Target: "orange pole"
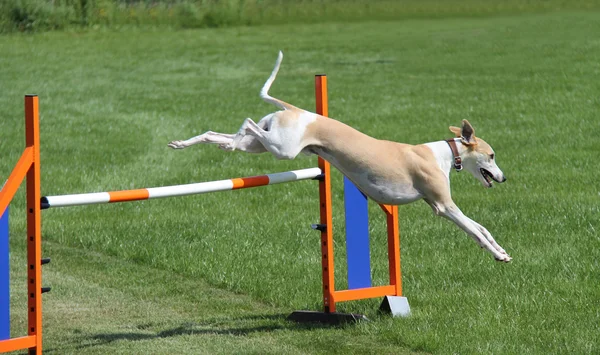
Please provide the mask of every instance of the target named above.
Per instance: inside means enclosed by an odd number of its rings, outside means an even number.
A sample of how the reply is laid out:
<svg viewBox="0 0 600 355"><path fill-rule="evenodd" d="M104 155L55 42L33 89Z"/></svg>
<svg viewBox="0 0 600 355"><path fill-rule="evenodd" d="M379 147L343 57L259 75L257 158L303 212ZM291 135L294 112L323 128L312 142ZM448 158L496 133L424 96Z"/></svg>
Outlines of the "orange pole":
<svg viewBox="0 0 600 355"><path fill-rule="evenodd" d="M10 175L4 186L0 192L0 215L3 215L26 175L30 168L33 161L33 149L29 147L25 149Z"/></svg>
<svg viewBox="0 0 600 355"><path fill-rule="evenodd" d="M26 95L25 100L26 147L33 149L33 162L27 174L27 237L28 271L28 332L29 336L35 336L35 345L29 348L29 354L42 354L42 330L41 269L41 219L40 200L41 196L40 189L40 161L39 138L39 103L37 95Z"/></svg>
<svg viewBox="0 0 600 355"><path fill-rule="evenodd" d="M336 311L334 296L335 289L334 280L333 242L332 213L330 164L319 156L318 161L318 165L324 176L319 184L320 204L320 224L326 226L321 231L322 276L323 284L323 294L324 312L329 313ZM316 108L316 113L326 117L328 116L327 91L327 79L326 75L315 75L315 82Z"/></svg>
<svg viewBox="0 0 600 355"><path fill-rule="evenodd" d="M390 277L390 284L395 286L395 296L402 296L402 283L401 270L400 247L399 225L398 218L398 206L390 206L391 212L386 212L387 218L388 244L389 271Z"/></svg>
<svg viewBox="0 0 600 355"><path fill-rule="evenodd" d="M365 288L337 291L335 291L335 302L341 302L345 301L358 300L370 298L381 297L389 295L395 295L396 289L395 285L386 285L384 286L373 286Z"/></svg>
<svg viewBox="0 0 600 355"><path fill-rule="evenodd" d="M41 282L41 246L40 181L39 125L39 114L38 97L34 95L27 95L25 102L26 148L10 176L6 185L0 193L0 209L4 210L16 192L25 177L27 181L27 273L28 301L28 336L0 341L0 352L13 351L28 348L30 354L42 353L42 314L41 295L42 291Z"/></svg>
<svg viewBox="0 0 600 355"><path fill-rule="evenodd" d="M1 341L0 342L0 353L9 352L30 348L34 347L36 343L36 336L22 336L24 337L13 338Z"/></svg>

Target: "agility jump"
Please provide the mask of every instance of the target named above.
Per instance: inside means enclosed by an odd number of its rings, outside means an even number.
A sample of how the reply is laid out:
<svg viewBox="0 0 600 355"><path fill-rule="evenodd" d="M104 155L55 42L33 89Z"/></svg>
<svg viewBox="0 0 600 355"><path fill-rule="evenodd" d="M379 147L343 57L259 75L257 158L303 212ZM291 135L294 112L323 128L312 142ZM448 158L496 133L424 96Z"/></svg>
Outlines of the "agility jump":
<svg viewBox="0 0 600 355"><path fill-rule="evenodd" d="M181 196L262 186L311 179L319 181L319 196L320 222L311 226L321 233L323 312L295 311L288 318L295 321L325 322L335 324L367 318L358 314L342 314L336 312L336 303L385 296L381 308L395 315L406 315L409 311L408 303L402 295L398 217L398 206L380 205L386 215L388 240L389 285L371 286L370 273L367 198L346 179L344 184L346 213L348 282L349 290L335 290L330 164L322 158L318 157L318 167L257 176L191 184L118 191L90 193L42 197L40 185L39 105L37 95L27 95L25 100L26 148L0 193L0 260L8 256L8 251L1 248L4 244L8 245L8 206L23 180L27 179L27 211L28 319L27 336L10 338L10 317L0 317L0 353L29 348L29 354L42 354L42 309L41 294L51 289L42 285L41 266L48 263L50 259L41 259L41 210L50 208L133 201ZM327 79L325 75L316 75L315 80L317 114L328 117L327 100ZM0 263L0 293L8 295L9 279L1 276L9 273L7 263ZM0 315L8 314L9 302L0 305Z"/></svg>

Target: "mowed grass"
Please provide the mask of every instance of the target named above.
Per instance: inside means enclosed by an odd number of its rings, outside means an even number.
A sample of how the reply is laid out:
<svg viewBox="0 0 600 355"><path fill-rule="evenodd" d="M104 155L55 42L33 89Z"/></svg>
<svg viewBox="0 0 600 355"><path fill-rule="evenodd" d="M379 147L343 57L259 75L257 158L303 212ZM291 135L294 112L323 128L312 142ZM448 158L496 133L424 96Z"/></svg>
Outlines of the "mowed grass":
<svg viewBox="0 0 600 355"><path fill-rule="evenodd" d="M48 195L170 185L268 173L315 166L316 158L299 157L293 161L278 161L270 156L223 152L211 146L197 146L179 152L168 149L165 143L207 131L235 132L245 117L258 119L274 109L258 100L258 91L271 71L278 49L285 51L284 63L271 94L301 107L314 109L313 74L328 73L331 115L374 137L416 144L451 137L447 127L468 118L479 135L495 147L499 164L509 181L486 191L467 172L451 174L453 198L466 214L487 227L514 259L510 264L498 263L451 223L433 216L429 207L422 202L400 207L404 292L413 308L411 318L394 319L377 315L378 299L341 304L340 311L364 312L374 321L341 328L296 326L284 320L293 309L321 309L319 235L308 228L318 220L318 186L312 181L239 191L125 204L56 209L43 212L44 256L53 258L44 268L45 284L54 288L45 298L45 349L55 353L399 353L418 351L438 353L598 353L599 347L600 258L598 169L600 89L600 12L512 16L482 19L448 19L175 31L131 30L0 37L0 180L6 177L23 149L23 94L40 94L42 161L42 193ZM13 336L25 333L24 191L19 192L11 208ZM386 282L385 227L377 206L371 206L373 279L378 285ZM345 287L341 174L334 172L337 289Z"/></svg>

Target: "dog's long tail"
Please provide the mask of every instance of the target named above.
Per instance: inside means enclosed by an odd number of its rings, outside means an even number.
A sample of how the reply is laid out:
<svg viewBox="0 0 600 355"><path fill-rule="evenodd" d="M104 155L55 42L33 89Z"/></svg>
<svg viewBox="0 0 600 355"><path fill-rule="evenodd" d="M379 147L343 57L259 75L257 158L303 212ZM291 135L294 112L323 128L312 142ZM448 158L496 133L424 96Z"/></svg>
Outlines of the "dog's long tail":
<svg viewBox="0 0 600 355"><path fill-rule="evenodd" d="M260 96L265 102L270 103L284 110L288 110L295 109L296 107L285 102L281 100L275 98L269 95L268 92L276 77L280 67L283 57L283 52L279 51L277 60L274 68L269 78L268 78L260 92Z"/></svg>

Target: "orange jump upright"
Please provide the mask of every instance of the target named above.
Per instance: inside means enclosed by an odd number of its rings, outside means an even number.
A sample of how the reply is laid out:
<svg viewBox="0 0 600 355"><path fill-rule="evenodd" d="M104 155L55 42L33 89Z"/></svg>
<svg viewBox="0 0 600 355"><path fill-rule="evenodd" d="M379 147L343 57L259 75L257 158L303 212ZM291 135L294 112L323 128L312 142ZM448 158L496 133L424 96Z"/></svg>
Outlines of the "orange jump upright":
<svg viewBox="0 0 600 355"><path fill-rule="evenodd" d="M3 214L22 182L26 177L27 193L27 250L28 320L27 335L0 341L0 352L6 352L24 349L28 349L30 354L42 354L42 306L41 265L46 262L41 260L41 254L40 173L39 126L39 112L38 97L34 95L26 95L25 102L26 148L17 163L0 193L0 215Z"/></svg>
<svg viewBox="0 0 600 355"><path fill-rule="evenodd" d="M336 324L354 321L367 318L359 314L345 314L336 312L336 303L347 301L379 297L385 297L381 309L394 315L406 315L409 310L407 301L402 295L402 285L400 261L400 247L398 213L398 207L390 205L379 205L386 215L388 243L389 285L368 287L356 289L342 290L335 290L332 214L330 164L320 156L317 163L323 174L320 180L320 224L312 226L321 232L322 289L323 293L323 312L303 311L295 311L287 318L300 322L316 322ZM327 76L318 74L315 78L316 113L326 117L328 116Z"/></svg>
<svg viewBox="0 0 600 355"><path fill-rule="evenodd" d="M334 298L334 274L333 241L332 214L330 163L318 156L318 166L323 173L323 177L320 181L319 185L320 205L320 222L319 229L321 233L321 256L322 266L323 296L324 312L336 312ZM315 82L316 108L316 113L326 117L328 116L327 79L326 75L315 75Z"/></svg>

